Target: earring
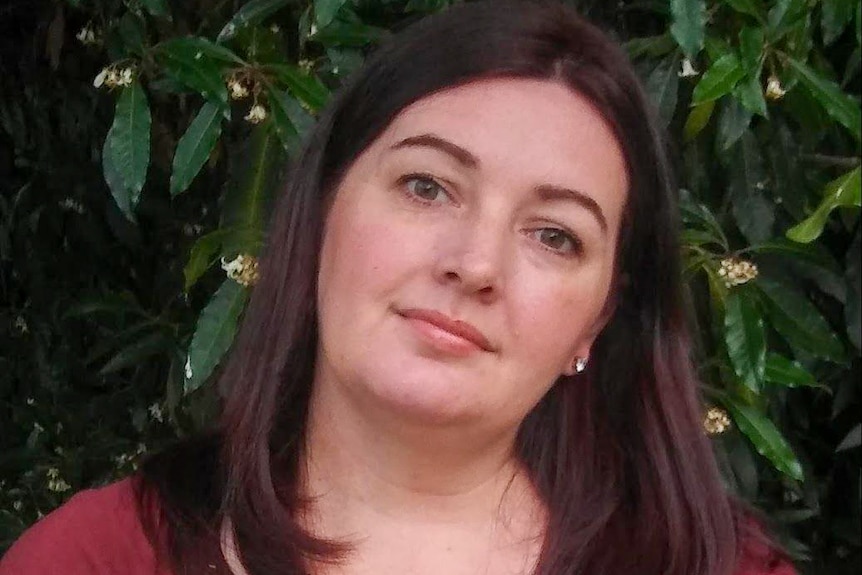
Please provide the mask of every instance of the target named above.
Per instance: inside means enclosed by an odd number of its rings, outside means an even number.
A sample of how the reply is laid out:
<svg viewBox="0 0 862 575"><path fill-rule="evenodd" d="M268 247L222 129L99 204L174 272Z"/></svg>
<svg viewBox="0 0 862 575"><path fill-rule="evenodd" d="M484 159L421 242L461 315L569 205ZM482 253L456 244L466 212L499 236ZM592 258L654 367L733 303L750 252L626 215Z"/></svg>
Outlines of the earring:
<svg viewBox="0 0 862 575"><path fill-rule="evenodd" d="M587 366L588 359L584 357L580 357L575 360L574 366L574 371L578 374L584 372Z"/></svg>

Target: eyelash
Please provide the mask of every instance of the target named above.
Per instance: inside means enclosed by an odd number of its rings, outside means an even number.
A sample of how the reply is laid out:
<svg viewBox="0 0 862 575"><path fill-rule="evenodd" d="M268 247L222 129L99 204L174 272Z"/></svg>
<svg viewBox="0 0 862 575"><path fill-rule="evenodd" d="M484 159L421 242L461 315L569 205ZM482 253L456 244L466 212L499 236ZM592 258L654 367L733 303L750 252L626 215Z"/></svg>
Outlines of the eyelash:
<svg viewBox="0 0 862 575"><path fill-rule="evenodd" d="M402 176L398 181L399 187L409 199L423 205L433 205L440 202L436 200L429 200L420 196L414 191L410 189L410 182L419 182L425 184L430 184L436 187L447 199L452 200L452 196L443 184L442 186L432 175L421 173L413 173Z"/></svg>
<svg viewBox="0 0 862 575"><path fill-rule="evenodd" d="M542 247L542 248L562 257L571 258L582 256L584 250L582 241L576 236L563 228L546 226L532 229L528 231L527 235L536 239ZM564 241L568 242L572 247L568 250L564 250L552 247L540 240L537 236L537 234L545 231L549 231L563 236Z"/></svg>
<svg viewBox="0 0 862 575"><path fill-rule="evenodd" d="M572 245L570 250L563 250L549 246L537 237L534 237L544 249L556 255L567 258L579 257L584 251L583 242L575 235L561 227L546 226L528 230L527 235L531 237L538 233L549 231L562 235L564 240ZM411 182L419 182L433 185L452 202L452 197L448 190L431 175L423 173L410 173L399 178L398 183L401 190L410 200L426 206L437 204L438 200L429 200L421 197L409 187Z"/></svg>

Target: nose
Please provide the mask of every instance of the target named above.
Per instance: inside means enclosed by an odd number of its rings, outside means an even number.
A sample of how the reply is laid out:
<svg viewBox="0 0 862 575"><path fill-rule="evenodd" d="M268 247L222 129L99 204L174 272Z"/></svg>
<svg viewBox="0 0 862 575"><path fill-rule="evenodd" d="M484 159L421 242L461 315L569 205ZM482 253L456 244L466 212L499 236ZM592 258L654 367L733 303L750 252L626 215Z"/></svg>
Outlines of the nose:
<svg viewBox="0 0 862 575"><path fill-rule="evenodd" d="M448 237L440 248L436 274L438 281L455 286L466 295L476 296L488 304L498 298L502 290L506 262L507 238L505 225L501 222L496 222L490 217L471 217L457 222L455 229L450 230Z"/></svg>

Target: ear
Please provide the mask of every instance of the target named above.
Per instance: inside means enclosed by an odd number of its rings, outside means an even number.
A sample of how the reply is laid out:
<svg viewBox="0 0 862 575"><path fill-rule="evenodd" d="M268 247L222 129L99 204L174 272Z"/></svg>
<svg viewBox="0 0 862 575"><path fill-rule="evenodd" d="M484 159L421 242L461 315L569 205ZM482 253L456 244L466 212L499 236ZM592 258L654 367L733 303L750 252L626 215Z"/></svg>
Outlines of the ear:
<svg viewBox="0 0 862 575"><path fill-rule="evenodd" d="M599 315L589 330L584 336L583 340L577 344L571 356L570 360L566 365L562 373L567 376L572 376L579 373L576 367L579 359L588 359L590 356L591 348L595 340L610 320L615 312L617 303L616 298L616 290L614 290L609 295Z"/></svg>

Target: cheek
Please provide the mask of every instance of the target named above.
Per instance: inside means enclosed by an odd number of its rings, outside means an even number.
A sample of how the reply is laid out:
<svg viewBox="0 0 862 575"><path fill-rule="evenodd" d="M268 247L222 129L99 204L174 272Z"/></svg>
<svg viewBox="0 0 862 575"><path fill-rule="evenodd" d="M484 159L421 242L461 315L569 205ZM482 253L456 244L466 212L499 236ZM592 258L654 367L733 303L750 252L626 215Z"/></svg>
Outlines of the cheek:
<svg viewBox="0 0 862 575"><path fill-rule="evenodd" d="M523 343L522 349L534 357L543 357L552 365L569 362L579 346L589 342L595 336L598 323L606 300L608 283L601 277L589 277L579 274L579 278L555 278L557 280L524 282L519 290L521 294L516 305L515 315L517 322L516 332Z"/></svg>
<svg viewBox="0 0 862 575"><path fill-rule="evenodd" d="M337 305L347 305L355 309L352 303L369 295L385 293L395 280L407 274L418 258L408 244L411 236L399 232L397 226L381 224L387 219L370 209L360 210L339 209L330 214L321 255L319 282L319 292L322 300Z"/></svg>

